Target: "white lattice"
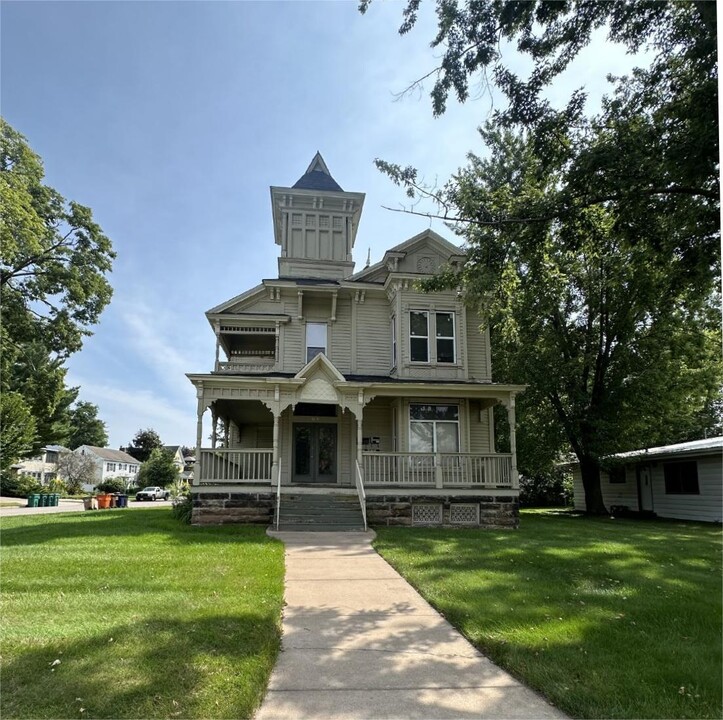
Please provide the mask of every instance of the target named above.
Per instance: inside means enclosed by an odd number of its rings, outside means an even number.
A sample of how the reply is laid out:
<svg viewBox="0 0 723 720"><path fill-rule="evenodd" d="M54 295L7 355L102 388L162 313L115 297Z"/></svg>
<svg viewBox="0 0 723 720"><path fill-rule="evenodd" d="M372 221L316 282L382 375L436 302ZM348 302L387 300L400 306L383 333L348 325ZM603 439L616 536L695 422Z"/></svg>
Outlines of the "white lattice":
<svg viewBox="0 0 723 720"><path fill-rule="evenodd" d="M475 504L450 504L450 524L472 524L477 525L479 522L479 506Z"/></svg>
<svg viewBox="0 0 723 720"><path fill-rule="evenodd" d="M412 508L412 523L416 525L423 525L442 524L442 504L415 504Z"/></svg>

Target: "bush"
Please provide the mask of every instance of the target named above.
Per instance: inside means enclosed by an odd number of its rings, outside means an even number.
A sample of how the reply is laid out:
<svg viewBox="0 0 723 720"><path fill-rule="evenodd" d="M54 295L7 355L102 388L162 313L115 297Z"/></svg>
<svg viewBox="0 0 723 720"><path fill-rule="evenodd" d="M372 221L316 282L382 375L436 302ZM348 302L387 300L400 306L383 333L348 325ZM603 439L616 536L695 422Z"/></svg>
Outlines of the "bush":
<svg viewBox="0 0 723 720"><path fill-rule="evenodd" d="M125 493L125 481L121 478L110 478L105 481L95 486L95 490L101 493Z"/></svg>
<svg viewBox="0 0 723 720"><path fill-rule="evenodd" d="M31 476L25 475L11 474L9 471L0 475L0 493L5 496L14 497L20 497L24 498L33 493L38 493L42 488L40 482Z"/></svg>
<svg viewBox="0 0 723 720"><path fill-rule="evenodd" d="M68 489L65 483L61 479L57 478L54 478L49 481L47 485L43 488L45 492L52 493L56 493L65 496L68 494Z"/></svg>
<svg viewBox="0 0 723 720"><path fill-rule="evenodd" d="M547 474L528 477L520 476L520 506L525 507L566 507L572 505L573 488L571 475L561 470L555 470Z"/></svg>
<svg viewBox="0 0 723 720"><path fill-rule="evenodd" d="M190 492L190 485L186 480L178 479L169 486L169 491L172 502L172 513L175 518L190 525L192 513L192 502Z"/></svg>

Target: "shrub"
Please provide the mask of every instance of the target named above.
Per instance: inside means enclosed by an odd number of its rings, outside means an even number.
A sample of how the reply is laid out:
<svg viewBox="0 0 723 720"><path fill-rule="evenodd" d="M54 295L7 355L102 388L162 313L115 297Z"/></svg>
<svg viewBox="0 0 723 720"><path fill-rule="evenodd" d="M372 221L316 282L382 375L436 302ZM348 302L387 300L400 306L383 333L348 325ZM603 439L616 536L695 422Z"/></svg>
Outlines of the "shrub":
<svg viewBox="0 0 723 720"><path fill-rule="evenodd" d="M569 473L556 469L549 473L528 477L520 476L520 506L525 507L564 507L572 505L572 479Z"/></svg>
<svg viewBox="0 0 723 720"><path fill-rule="evenodd" d="M186 480L178 479L169 486L169 491L172 502L172 513L175 518L190 525L192 513L192 502L190 492L190 485Z"/></svg>
<svg viewBox="0 0 723 720"><path fill-rule="evenodd" d="M57 493L63 495L68 495L68 488L62 480L58 478L52 478L48 483L43 489L47 492L52 493Z"/></svg>
<svg viewBox="0 0 723 720"><path fill-rule="evenodd" d="M103 493L125 493L125 481L121 478L109 478L95 487L96 491Z"/></svg>
<svg viewBox="0 0 723 720"><path fill-rule="evenodd" d="M31 476L25 475L11 474L9 471L0 475L0 493L5 496L14 497L26 497L30 494L39 492L42 488L40 482Z"/></svg>

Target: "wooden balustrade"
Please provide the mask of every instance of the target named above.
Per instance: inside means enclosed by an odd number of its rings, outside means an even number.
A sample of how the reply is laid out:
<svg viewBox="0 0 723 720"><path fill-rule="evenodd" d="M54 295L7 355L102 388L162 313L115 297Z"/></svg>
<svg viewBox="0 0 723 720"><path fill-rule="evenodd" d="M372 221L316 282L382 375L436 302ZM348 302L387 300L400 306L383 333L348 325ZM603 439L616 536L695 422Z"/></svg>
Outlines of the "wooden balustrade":
<svg viewBox="0 0 723 720"><path fill-rule="evenodd" d="M235 449L220 448L216 449L201 449L200 456L197 460L197 470L199 484L238 483L271 483L273 455L273 449Z"/></svg>

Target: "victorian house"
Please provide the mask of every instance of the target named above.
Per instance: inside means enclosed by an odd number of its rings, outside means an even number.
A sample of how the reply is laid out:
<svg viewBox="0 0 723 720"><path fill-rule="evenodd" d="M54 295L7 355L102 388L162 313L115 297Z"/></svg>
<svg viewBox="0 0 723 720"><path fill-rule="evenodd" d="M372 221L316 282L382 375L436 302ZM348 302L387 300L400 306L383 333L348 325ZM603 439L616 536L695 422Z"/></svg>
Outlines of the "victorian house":
<svg viewBox="0 0 723 720"><path fill-rule="evenodd" d="M478 315L465 306L457 291L424 293L417 282L444 266L458 266L465 261L463 251L429 229L388 249L381 261L355 273L352 255L365 197L363 193L344 191L333 178L318 152L304 175L291 187L271 187L274 239L279 248L278 275L209 310L206 315L215 335L215 360L212 372L188 374L198 396L196 467L192 487L194 523L261 522L289 529L363 528L370 524L516 527L518 483L515 449L515 397L524 387L492 383L489 334ZM506 408L512 452L495 453L493 406ZM211 430L210 448L202 445Z"/></svg>

